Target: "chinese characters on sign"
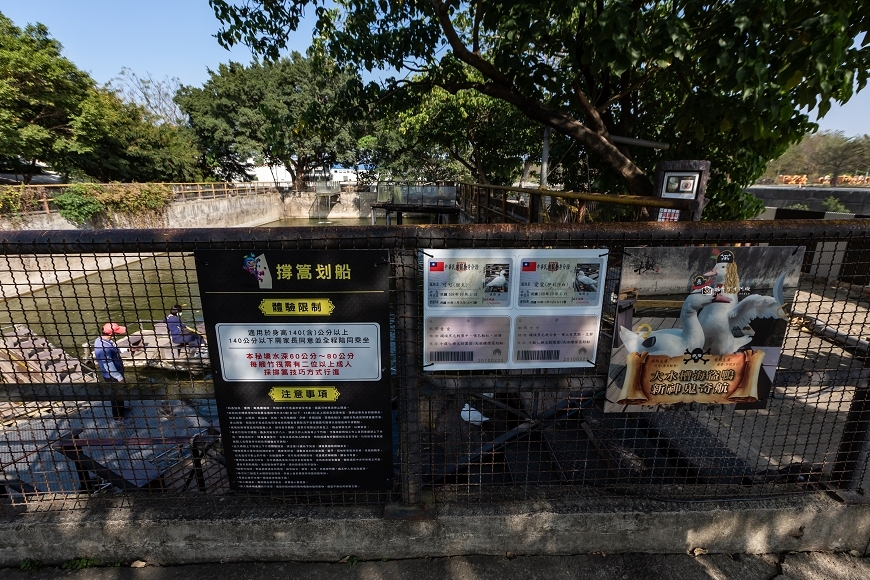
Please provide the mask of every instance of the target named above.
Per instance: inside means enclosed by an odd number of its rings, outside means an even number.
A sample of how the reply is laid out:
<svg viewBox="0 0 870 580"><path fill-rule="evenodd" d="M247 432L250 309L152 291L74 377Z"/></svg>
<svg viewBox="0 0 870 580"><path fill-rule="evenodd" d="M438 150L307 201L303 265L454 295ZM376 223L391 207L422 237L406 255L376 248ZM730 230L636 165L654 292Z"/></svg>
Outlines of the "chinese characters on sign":
<svg viewBox="0 0 870 580"><path fill-rule="evenodd" d="M223 379L229 381L304 381L327 377L333 381L362 381L379 380L381 373L379 356L380 350L380 327L375 323L286 324L217 324L216 329Z"/></svg>
<svg viewBox="0 0 870 580"><path fill-rule="evenodd" d="M594 365L605 279L607 250L431 250L424 253L425 319L424 368L428 370L510 368L548 368L590 366Z"/></svg>
<svg viewBox="0 0 870 580"><path fill-rule="evenodd" d="M392 431L389 377L389 252L370 250L330 251L269 250L246 252L227 250L197 250L195 256L212 361L217 361L214 378L216 398L231 485L236 489L385 490L392 488Z"/></svg>

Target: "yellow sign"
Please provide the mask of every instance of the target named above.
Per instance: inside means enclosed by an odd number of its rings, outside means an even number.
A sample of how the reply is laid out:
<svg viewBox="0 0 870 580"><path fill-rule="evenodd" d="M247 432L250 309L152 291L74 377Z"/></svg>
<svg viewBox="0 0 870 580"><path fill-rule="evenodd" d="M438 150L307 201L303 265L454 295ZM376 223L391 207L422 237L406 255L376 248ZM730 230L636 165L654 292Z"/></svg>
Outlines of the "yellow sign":
<svg viewBox="0 0 870 580"><path fill-rule="evenodd" d="M275 403L286 402L336 402L340 396L340 392L334 387L318 387L275 387L270 389L268 395Z"/></svg>
<svg viewBox="0 0 870 580"><path fill-rule="evenodd" d="M262 300L259 306L260 311L267 316L326 316L331 315L335 307L329 298L270 298Z"/></svg>
<svg viewBox="0 0 870 580"><path fill-rule="evenodd" d="M747 351L723 356L702 355L697 361L689 354L688 358L640 353L629 353L626 360L626 376L617 403L627 405L648 405L671 404L683 402L714 403L741 403L758 401L758 377L764 358L764 351Z"/></svg>

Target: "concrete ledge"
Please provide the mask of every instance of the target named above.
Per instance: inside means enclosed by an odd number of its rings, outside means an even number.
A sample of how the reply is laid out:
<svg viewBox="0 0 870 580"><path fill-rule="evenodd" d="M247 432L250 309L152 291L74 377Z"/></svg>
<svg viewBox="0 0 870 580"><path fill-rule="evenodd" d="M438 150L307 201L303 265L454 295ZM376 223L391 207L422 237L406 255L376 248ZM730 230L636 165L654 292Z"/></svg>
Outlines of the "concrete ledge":
<svg viewBox="0 0 870 580"><path fill-rule="evenodd" d="M865 552L870 536L870 505L863 503L844 504L822 493L797 498L715 503L676 503L629 499L591 498L566 506L543 503L490 506L441 505L432 511L430 519L384 519L381 508L317 508L273 505L227 515L230 502L215 498L195 509L167 510L131 506L92 511L47 512L9 516L0 521L0 565L15 565L28 558L51 564L82 556L108 561L139 559L160 565L244 561L335 561L352 554L361 559L390 559L481 554L556 555L593 553L685 553L701 547L710 553L763 553L824 550Z"/></svg>

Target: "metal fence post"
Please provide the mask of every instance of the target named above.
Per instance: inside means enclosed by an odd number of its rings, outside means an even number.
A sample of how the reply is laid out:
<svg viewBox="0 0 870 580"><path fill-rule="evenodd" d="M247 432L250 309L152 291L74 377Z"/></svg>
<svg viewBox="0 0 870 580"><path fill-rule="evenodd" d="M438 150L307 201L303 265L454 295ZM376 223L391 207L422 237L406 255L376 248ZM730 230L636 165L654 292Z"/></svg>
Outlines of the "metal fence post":
<svg viewBox="0 0 870 580"><path fill-rule="evenodd" d="M403 503L409 506L420 506L422 502L422 447L419 416L420 400L419 352L417 348L417 315L418 309L417 270L417 257L414 250L397 250L396 271L396 287L397 301L395 325L396 329L396 358L399 381L399 396L400 416L405 426L400 423L400 439Z"/></svg>
<svg viewBox="0 0 870 580"><path fill-rule="evenodd" d="M846 419L832 472L832 484L839 489L856 489L860 487L870 454L870 381L862 377L857 381L855 390ZM864 358L862 368L868 369L868 358Z"/></svg>

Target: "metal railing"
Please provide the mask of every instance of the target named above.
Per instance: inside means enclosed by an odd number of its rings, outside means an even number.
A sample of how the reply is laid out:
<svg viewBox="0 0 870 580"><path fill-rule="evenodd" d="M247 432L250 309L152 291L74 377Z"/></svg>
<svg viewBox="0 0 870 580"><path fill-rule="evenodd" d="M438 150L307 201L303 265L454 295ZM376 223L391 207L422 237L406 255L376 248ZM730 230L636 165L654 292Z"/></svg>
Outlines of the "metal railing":
<svg viewBox="0 0 870 580"><path fill-rule="evenodd" d="M323 505L403 503L412 506L433 500L465 503L625 494L692 501L710 498L753 498L857 489L864 486L870 437L870 396L868 360L870 237L866 221L784 222L569 224L371 227L365 226L218 230L214 229L2 232L0 331L0 508L4 511L67 510L116 505L135 495L155 508L169 510L180 501L206 501L215 511L242 507L272 509L275 500ZM387 249L390 253L390 285L394 487L388 491L306 492L280 489L230 493L210 370L193 366L170 368L146 365L129 367L124 385L103 382L96 375L89 347L104 320L126 323L129 333L150 330L173 303L183 304L188 325L203 324L193 250L238 250L241 257L255 251ZM634 267L624 249L632 247L748 246L803 246L807 250L791 321L784 333L776 378L762 410L729 405L683 404L658 413L604 413L615 322L620 316L619 270ZM521 370L426 371L423 361L422 269L429 249L605 248L609 250L597 361L593 368ZM462 420L461 411L467 403L490 419L478 425ZM129 421L112 421L112 403L130 408ZM635 316L656 316L656 304L637 304ZM52 271L63 271L65 283L52 285Z"/></svg>
<svg viewBox="0 0 870 580"><path fill-rule="evenodd" d="M457 186L452 182L427 183L421 182L378 182L375 187L377 192L377 202L406 205L427 206L455 206L457 199Z"/></svg>
<svg viewBox="0 0 870 580"><path fill-rule="evenodd" d="M697 208L697 201L658 198L645 196L611 195L506 186L459 183L458 188L458 202L465 212L477 223L531 223L557 221L564 223L580 223L586 221L637 221L643 208L664 208L690 211ZM546 212L543 208L548 197L550 201Z"/></svg>

